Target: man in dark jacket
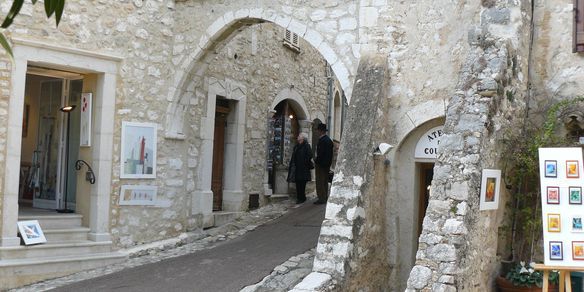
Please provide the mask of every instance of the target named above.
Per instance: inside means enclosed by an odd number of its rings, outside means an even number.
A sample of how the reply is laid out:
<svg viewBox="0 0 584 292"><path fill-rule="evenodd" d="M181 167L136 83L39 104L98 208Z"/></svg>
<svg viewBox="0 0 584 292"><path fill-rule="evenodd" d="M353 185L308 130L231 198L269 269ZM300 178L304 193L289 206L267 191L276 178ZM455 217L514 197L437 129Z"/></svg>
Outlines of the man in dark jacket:
<svg viewBox="0 0 584 292"><path fill-rule="evenodd" d="M314 204L323 204L327 202L328 198L328 176L332 162L333 152L333 142L326 134L327 130L326 125L322 123L317 126L317 131L320 137L317 145L317 149L315 161L316 166L315 168L316 184L316 188L318 199Z"/></svg>

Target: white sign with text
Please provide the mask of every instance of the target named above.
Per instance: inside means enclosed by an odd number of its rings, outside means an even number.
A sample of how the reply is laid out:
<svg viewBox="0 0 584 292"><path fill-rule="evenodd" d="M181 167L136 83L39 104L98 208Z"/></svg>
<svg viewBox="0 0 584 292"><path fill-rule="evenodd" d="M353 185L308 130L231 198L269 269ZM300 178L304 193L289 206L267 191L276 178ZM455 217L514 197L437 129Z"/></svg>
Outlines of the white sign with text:
<svg viewBox="0 0 584 292"><path fill-rule="evenodd" d="M443 126L439 126L431 129L422 135L416 146L414 158L436 159L437 157L438 145L439 147L441 137L443 136Z"/></svg>

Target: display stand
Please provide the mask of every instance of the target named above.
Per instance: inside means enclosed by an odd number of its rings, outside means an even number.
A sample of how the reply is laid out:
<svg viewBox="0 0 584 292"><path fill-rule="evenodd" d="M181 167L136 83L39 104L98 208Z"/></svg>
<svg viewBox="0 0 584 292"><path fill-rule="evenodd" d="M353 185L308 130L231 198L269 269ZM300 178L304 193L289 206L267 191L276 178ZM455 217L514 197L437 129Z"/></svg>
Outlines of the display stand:
<svg viewBox="0 0 584 292"><path fill-rule="evenodd" d="M568 292L572 292L570 273L572 271L584 271L584 267L565 267L551 266L547 266L543 264L535 264L535 270L539 270L543 271L543 284L542 291L547 292L548 290L549 282L548 284L549 274L550 270L557 270L559 273L559 292L563 292L564 291Z"/></svg>

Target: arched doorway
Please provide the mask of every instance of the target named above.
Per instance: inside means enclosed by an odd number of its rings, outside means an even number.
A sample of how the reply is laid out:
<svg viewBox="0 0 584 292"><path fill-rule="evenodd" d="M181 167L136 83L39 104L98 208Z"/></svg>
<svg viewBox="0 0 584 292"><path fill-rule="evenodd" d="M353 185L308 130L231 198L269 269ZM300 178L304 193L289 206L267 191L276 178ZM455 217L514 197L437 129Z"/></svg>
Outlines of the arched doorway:
<svg viewBox="0 0 584 292"><path fill-rule="evenodd" d="M269 184L274 194L287 194L291 193L290 188L294 186L286 181L289 162L293 147L297 142L297 137L300 131L300 127L298 121L298 115L287 99L277 104L274 110L275 112L270 121L269 132L272 134L268 136L269 149L268 153L269 165L272 166L268 169L269 175Z"/></svg>
<svg viewBox="0 0 584 292"><path fill-rule="evenodd" d="M443 118L439 118L424 123L411 131L406 135L396 150L392 164L392 179L394 183L390 187L391 206L389 211L390 222L398 222L399 228L395 233L395 244L390 252L395 255L396 277L395 281L398 281L398 289L405 289L406 282L412 267L414 266L419 237L422 230L423 220L428 205L435 161L437 156L437 150L442 133Z"/></svg>

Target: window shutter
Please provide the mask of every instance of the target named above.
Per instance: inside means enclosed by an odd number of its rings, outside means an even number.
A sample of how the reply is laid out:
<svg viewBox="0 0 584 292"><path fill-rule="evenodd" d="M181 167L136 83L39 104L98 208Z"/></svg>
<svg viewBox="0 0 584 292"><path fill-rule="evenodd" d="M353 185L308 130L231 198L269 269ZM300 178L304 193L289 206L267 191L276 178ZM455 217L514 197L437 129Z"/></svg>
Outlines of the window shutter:
<svg viewBox="0 0 584 292"><path fill-rule="evenodd" d="M584 0L574 0L574 27L573 48L573 52L584 52Z"/></svg>
<svg viewBox="0 0 584 292"><path fill-rule="evenodd" d="M299 38L298 34L294 33L289 30L286 29L284 38L283 42L284 46L285 46L294 51L300 53Z"/></svg>

